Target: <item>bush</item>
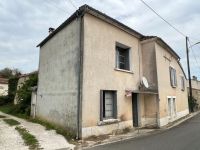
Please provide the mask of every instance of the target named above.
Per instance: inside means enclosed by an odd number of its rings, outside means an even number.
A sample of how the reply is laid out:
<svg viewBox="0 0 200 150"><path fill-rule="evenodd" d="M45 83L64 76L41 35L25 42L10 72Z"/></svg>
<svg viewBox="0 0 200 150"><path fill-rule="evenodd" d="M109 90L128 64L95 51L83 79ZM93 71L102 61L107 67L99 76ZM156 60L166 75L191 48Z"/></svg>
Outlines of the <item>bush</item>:
<svg viewBox="0 0 200 150"><path fill-rule="evenodd" d="M12 102L14 100L17 88L18 80L20 78L16 77L11 77L10 79L9 77L8 86L8 97Z"/></svg>
<svg viewBox="0 0 200 150"><path fill-rule="evenodd" d="M198 101L193 97L192 96L192 100L189 96L188 98L189 108L190 112L194 112L197 108L198 110L198 105L200 105L196 102Z"/></svg>
<svg viewBox="0 0 200 150"><path fill-rule="evenodd" d="M0 96L0 106L3 105L10 103L10 100L8 96Z"/></svg>

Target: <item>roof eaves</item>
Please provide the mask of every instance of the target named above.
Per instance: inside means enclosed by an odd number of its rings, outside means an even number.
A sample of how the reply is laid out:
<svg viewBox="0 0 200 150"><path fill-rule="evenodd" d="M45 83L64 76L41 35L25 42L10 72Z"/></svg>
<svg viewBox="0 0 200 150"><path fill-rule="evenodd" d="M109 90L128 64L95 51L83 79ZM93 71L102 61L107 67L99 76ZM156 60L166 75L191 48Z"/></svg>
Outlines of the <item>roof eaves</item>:
<svg viewBox="0 0 200 150"><path fill-rule="evenodd" d="M77 10L64 22L54 31L52 32L54 33L49 34L44 40L37 45L37 47L42 46L57 33L61 30L67 25L72 22L72 21L80 16L83 16L86 12L92 15L96 15L95 16L104 20L110 23L111 24L116 26L127 31L128 32L132 34L138 38L140 39L144 37L144 35L143 35L129 27L120 22L115 19L111 17L110 17L104 13L101 12L85 4L85 5L82 6Z"/></svg>

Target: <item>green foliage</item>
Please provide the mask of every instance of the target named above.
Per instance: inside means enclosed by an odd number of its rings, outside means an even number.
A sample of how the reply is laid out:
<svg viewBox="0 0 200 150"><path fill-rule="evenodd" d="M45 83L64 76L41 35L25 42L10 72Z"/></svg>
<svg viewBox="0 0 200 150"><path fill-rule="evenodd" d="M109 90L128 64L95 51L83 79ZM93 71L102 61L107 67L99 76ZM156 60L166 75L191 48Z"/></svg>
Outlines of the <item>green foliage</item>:
<svg viewBox="0 0 200 150"><path fill-rule="evenodd" d="M21 72L17 69L3 68L5 69L0 70L0 76L5 78L9 78L21 75Z"/></svg>
<svg viewBox="0 0 200 150"><path fill-rule="evenodd" d="M0 96L0 106L3 105L4 105L10 102L10 100L8 96Z"/></svg>
<svg viewBox="0 0 200 150"><path fill-rule="evenodd" d="M18 126L15 128L17 130L22 137L22 138L27 146L29 146L29 149L34 149L32 150L39 149L40 149L38 140L37 140L35 136L29 133L25 128Z"/></svg>
<svg viewBox="0 0 200 150"><path fill-rule="evenodd" d="M38 78L37 73L30 75L28 80L26 80L24 84L22 86L17 92L17 98L18 104L16 106L16 113L20 113L29 115L30 114L31 100L31 96L32 90L31 92L31 87L33 87L37 85L37 82Z"/></svg>
<svg viewBox="0 0 200 150"><path fill-rule="evenodd" d="M13 119L3 119L8 125L13 126L21 124L20 123L20 122L17 121Z"/></svg>
<svg viewBox="0 0 200 150"><path fill-rule="evenodd" d="M192 100L189 96L188 98L189 108L190 112L194 112L197 108L198 110L198 105L200 105L196 102L198 101L193 97L192 96Z"/></svg>
<svg viewBox="0 0 200 150"><path fill-rule="evenodd" d="M9 102L14 100L15 95L16 93L18 81L19 78L17 77L11 77L10 79L9 77L8 86L8 96Z"/></svg>

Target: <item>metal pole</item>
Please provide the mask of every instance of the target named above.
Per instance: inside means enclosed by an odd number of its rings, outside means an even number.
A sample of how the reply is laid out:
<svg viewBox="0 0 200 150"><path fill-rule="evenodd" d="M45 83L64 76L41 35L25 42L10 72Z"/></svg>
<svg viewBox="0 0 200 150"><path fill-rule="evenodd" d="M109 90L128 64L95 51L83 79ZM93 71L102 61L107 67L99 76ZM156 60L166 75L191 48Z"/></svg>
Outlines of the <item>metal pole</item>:
<svg viewBox="0 0 200 150"><path fill-rule="evenodd" d="M186 35L186 47L187 61L188 72L189 84L189 99L192 100L192 90L191 79L190 68L189 55L188 41L188 37ZM193 107L191 107L191 112L193 112Z"/></svg>

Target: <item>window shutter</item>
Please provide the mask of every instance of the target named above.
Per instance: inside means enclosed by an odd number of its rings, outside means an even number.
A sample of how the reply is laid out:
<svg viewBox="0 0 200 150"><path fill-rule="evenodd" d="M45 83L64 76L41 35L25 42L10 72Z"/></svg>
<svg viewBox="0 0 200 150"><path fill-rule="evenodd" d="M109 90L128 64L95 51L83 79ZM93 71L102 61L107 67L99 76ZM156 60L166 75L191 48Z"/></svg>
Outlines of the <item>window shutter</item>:
<svg viewBox="0 0 200 150"><path fill-rule="evenodd" d="M116 91L113 96L114 96L113 109L113 116L116 120L117 118L117 91Z"/></svg>
<svg viewBox="0 0 200 150"><path fill-rule="evenodd" d="M119 52L117 46L116 49L116 68L119 68Z"/></svg>
<svg viewBox="0 0 200 150"><path fill-rule="evenodd" d="M174 69L173 68L174 72L174 85L177 86L177 81L176 74L176 70Z"/></svg>
<svg viewBox="0 0 200 150"><path fill-rule="evenodd" d="M172 71L172 67L169 67L170 80L171 86L173 86Z"/></svg>
<svg viewBox="0 0 200 150"><path fill-rule="evenodd" d="M103 90L100 90L100 121L103 121Z"/></svg>

